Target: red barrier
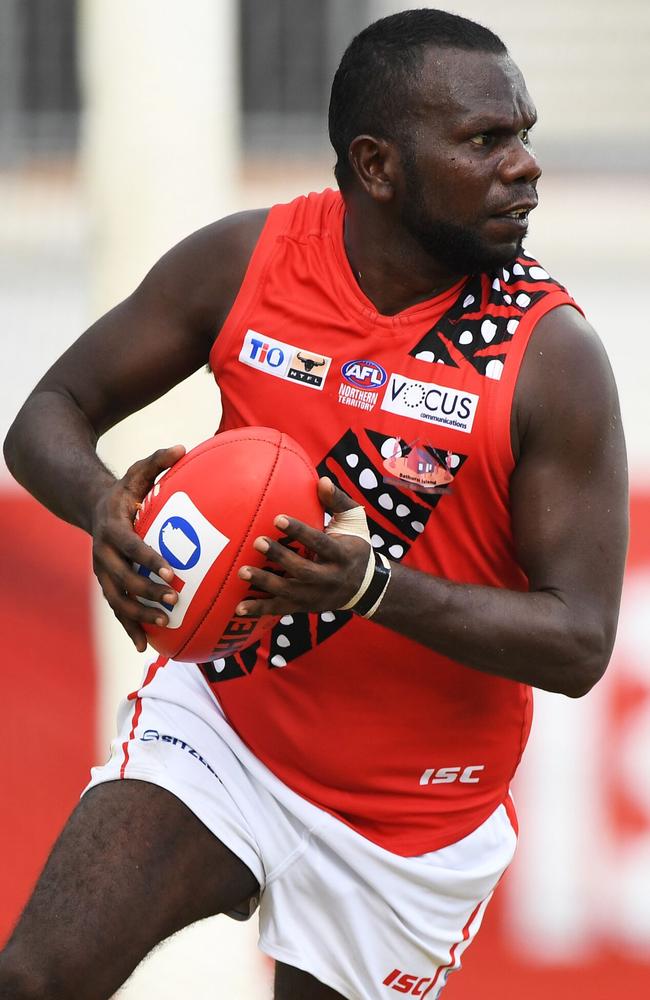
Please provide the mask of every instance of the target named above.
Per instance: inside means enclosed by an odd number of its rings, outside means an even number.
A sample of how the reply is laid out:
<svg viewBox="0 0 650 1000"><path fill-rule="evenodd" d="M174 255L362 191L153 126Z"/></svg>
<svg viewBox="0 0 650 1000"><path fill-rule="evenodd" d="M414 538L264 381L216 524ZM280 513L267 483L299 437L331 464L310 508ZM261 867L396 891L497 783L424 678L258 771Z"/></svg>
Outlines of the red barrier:
<svg viewBox="0 0 650 1000"><path fill-rule="evenodd" d="M96 672L90 616L90 546L88 538L80 531L56 519L23 491L0 494L0 519L3 541L0 563L0 633L3 637L2 692L3 759L2 780L2 821L0 828L0 941L4 941L26 899L55 838L85 785L95 749Z"/></svg>

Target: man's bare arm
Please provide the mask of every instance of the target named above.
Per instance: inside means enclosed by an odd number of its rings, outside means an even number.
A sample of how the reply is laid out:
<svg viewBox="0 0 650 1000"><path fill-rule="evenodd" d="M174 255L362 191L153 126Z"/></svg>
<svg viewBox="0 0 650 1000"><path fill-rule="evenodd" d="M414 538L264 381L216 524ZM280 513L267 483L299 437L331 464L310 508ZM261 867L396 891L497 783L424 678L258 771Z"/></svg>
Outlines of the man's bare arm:
<svg viewBox="0 0 650 1000"><path fill-rule="evenodd" d="M391 582L374 621L475 669L572 696L584 695L603 673L610 656L616 628L627 540L627 480L625 450L614 380L602 346L586 322L571 307L561 307L540 321L525 359L516 394L514 447L519 456L511 484L511 504L514 536L520 563L530 580L528 593L447 581L394 563ZM283 614L298 610L324 610L342 606L357 589L365 567L363 544L358 538L330 537L300 527L291 520L286 533L301 539L319 554L319 562L298 564L296 556L276 545L268 547L269 557L289 570L286 580L256 571L249 574L255 584L276 597L266 602L248 602L249 613ZM346 497L338 491L330 495L331 509L343 509Z"/></svg>
<svg viewBox="0 0 650 1000"><path fill-rule="evenodd" d="M182 447L162 450L133 466L119 482L100 462L95 450L99 436L126 416L154 400L207 362L212 343L235 299L267 212L263 210L232 216L196 232L163 257L128 298L100 319L67 350L34 388L10 429L3 448L8 467L16 478L51 511L93 535L95 570L109 603L139 649L146 648L145 634L137 622L157 620L162 614L136 602L137 595L159 600L169 590L133 573L131 563L137 561L156 571L169 569L159 555L140 541L131 528L136 506L149 489L155 477L183 454Z"/></svg>

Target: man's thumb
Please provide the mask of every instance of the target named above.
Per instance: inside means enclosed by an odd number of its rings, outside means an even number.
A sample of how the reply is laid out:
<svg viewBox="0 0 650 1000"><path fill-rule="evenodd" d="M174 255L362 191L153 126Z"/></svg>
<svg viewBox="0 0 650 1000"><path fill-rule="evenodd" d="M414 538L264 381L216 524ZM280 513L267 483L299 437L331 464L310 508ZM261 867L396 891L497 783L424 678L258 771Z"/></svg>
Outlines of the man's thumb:
<svg viewBox="0 0 650 1000"><path fill-rule="evenodd" d="M323 477L319 480L318 487L318 493L321 504L327 512L333 515L347 511L360 506L342 490L335 485L329 477Z"/></svg>

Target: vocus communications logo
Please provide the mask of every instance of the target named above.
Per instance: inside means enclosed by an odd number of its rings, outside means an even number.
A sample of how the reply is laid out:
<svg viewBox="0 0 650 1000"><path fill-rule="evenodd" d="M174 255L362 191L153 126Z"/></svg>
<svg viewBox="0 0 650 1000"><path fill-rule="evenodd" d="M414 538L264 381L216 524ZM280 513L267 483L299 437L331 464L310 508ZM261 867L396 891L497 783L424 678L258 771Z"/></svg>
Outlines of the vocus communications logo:
<svg viewBox="0 0 650 1000"><path fill-rule="evenodd" d="M417 420L424 421L468 433L471 432L479 399L479 395L433 383L420 382L399 374L392 373L381 404L382 409Z"/></svg>
<svg viewBox="0 0 650 1000"><path fill-rule="evenodd" d="M187 494L183 492L176 492L168 499L148 529L143 539L145 543L160 553L176 571L173 586L179 593L177 604L164 607L169 619L169 628L178 628L182 623L190 603L210 569L230 540L204 517ZM136 564L136 571L158 583L166 583L159 576L146 567ZM138 597L141 602L157 609L163 605Z"/></svg>
<svg viewBox="0 0 650 1000"><path fill-rule="evenodd" d="M245 336L239 356L239 362L279 378L299 383L318 390L322 390L331 362L331 358L274 339L249 329Z"/></svg>

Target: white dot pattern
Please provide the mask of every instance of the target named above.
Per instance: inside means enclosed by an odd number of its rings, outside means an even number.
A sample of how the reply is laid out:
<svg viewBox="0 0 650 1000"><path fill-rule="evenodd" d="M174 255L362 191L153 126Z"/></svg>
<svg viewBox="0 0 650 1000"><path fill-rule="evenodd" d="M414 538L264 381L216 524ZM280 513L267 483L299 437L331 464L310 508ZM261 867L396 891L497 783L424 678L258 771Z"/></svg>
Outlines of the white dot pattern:
<svg viewBox="0 0 650 1000"><path fill-rule="evenodd" d="M497 324L486 318L481 325L481 334L484 340L489 343L493 340L497 330Z"/></svg>
<svg viewBox="0 0 650 1000"><path fill-rule="evenodd" d="M485 372L486 376L494 380L500 380L503 369L503 362L498 359L491 359L487 364Z"/></svg>
<svg viewBox="0 0 650 1000"><path fill-rule="evenodd" d="M378 486L378 480L375 474L371 470L366 468L361 471L359 478L359 483L363 489L373 490Z"/></svg>

